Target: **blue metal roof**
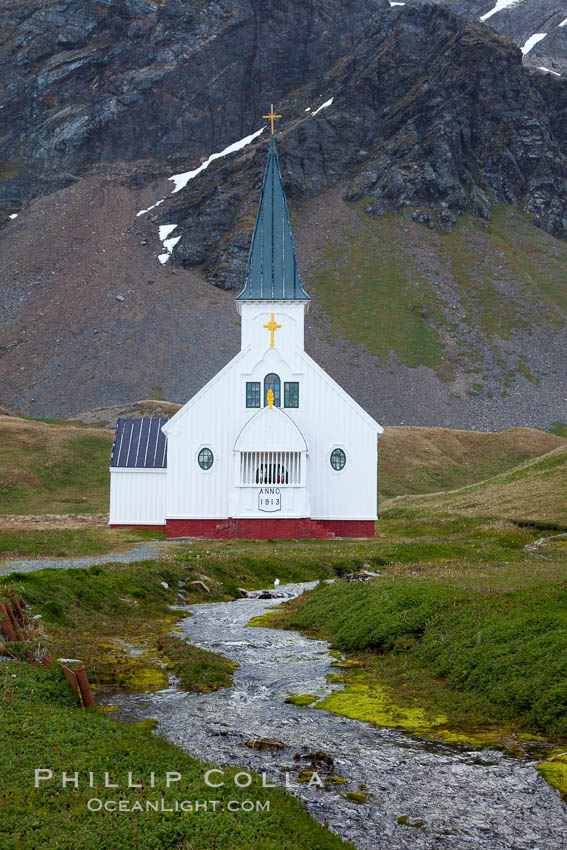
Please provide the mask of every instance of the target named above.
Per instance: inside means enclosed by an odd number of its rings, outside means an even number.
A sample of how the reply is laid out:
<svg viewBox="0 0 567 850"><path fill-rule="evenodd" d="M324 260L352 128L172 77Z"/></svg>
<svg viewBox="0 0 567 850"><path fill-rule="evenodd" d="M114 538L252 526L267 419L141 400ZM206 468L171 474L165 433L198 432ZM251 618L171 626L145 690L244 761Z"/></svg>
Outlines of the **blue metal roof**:
<svg viewBox="0 0 567 850"><path fill-rule="evenodd" d="M137 468L154 469L167 467L167 445L166 438L161 429L168 420L167 418L119 418L116 428L110 463L111 468Z"/></svg>
<svg viewBox="0 0 567 850"><path fill-rule="evenodd" d="M244 286L236 300L310 300L304 289L292 233L291 222L275 142L272 137L270 145L256 221L248 261Z"/></svg>

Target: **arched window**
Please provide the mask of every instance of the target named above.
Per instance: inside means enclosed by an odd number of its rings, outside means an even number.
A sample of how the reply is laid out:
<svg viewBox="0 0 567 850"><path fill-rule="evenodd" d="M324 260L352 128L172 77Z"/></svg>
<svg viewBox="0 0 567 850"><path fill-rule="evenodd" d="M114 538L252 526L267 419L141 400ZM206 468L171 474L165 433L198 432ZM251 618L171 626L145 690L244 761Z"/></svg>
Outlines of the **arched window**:
<svg viewBox="0 0 567 850"><path fill-rule="evenodd" d="M281 385L280 378L274 373L269 373L264 380L264 406L267 406L268 402L267 396L270 389L273 391L274 399L274 404L277 408L281 406L281 396L280 389Z"/></svg>

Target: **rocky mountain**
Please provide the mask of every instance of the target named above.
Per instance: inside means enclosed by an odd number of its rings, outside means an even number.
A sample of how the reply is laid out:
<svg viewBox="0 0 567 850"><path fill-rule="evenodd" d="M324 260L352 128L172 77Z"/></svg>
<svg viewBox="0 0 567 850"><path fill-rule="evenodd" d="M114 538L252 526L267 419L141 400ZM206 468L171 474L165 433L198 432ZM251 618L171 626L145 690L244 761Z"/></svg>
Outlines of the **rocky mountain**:
<svg viewBox="0 0 567 850"><path fill-rule="evenodd" d="M567 74L567 9L561 0L433 0L446 6L459 15L484 23L492 28L498 33L521 48L526 66L558 76ZM406 0L410 3L421 2L431 2L431 0Z"/></svg>
<svg viewBox="0 0 567 850"><path fill-rule="evenodd" d="M286 0L220 0L189 2L182 0L66 0L49 4L39 0L4 0L0 3L2 46L0 50L2 125L0 156L4 162L0 204L11 210L31 196L69 184L99 163L132 162L133 180L139 184L151 175L163 173L164 166L205 157L255 128L270 99L277 103L305 82L306 76L317 81L363 37L365 26L379 5L376 0L328 0L314 5Z"/></svg>
<svg viewBox="0 0 567 850"><path fill-rule="evenodd" d="M443 9L430 6L398 9L384 5L376 12L356 47L325 73L323 89L319 80L281 100L281 109L288 117L281 129L280 149L291 198L297 205L341 181L345 201L362 203L368 216L380 219L388 210L405 211L412 220L449 231L466 211L487 221L501 201L520 207L541 227L557 237L567 237L567 159L561 149L563 129L556 124L555 109L546 103L544 92L550 91L550 100L564 97L565 82L534 79L523 70L519 51L483 27L467 23ZM242 163L220 159L159 211L159 220L178 224L174 261L187 266L204 264L206 277L224 288L240 288L249 239L250 220L261 181L264 158L263 145L255 145ZM225 248L230 231L230 252Z"/></svg>
<svg viewBox="0 0 567 850"><path fill-rule="evenodd" d="M241 285L265 158L267 133L261 117L273 101L282 117L277 126L278 145L303 270L313 302L307 335L311 353L383 422L499 429L513 424L546 427L565 416L565 307L567 256L567 83L560 77L524 68L521 50L486 26L434 5L392 5L386 0L327 0L311 5L296 0L193 2L178 0L99 0L95 3L0 0L2 47L0 51L0 219L4 277L0 291L2 405L36 415L60 415L103 404L118 404L150 395L181 402L198 389L238 348L238 326L232 298Z"/></svg>

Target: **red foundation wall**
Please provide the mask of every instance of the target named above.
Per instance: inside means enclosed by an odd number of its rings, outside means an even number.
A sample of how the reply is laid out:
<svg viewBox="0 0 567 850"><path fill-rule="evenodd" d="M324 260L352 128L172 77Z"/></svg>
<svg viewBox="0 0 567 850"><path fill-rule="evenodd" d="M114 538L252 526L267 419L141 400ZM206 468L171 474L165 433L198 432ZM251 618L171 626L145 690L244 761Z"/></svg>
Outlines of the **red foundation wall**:
<svg viewBox="0 0 567 850"><path fill-rule="evenodd" d="M315 521L309 518L285 519L264 518L260 519L229 519L225 520L195 519L167 519L166 524L166 538L187 537L195 537L209 539L332 539L338 536L345 537L358 537L373 538L375 534L374 521L358 521L348 520L342 521L320 520Z"/></svg>
<svg viewBox="0 0 567 850"><path fill-rule="evenodd" d="M371 520L330 520L318 519L317 524L323 527L328 531L333 533L337 537L348 537L371 538L375 538L375 522Z"/></svg>

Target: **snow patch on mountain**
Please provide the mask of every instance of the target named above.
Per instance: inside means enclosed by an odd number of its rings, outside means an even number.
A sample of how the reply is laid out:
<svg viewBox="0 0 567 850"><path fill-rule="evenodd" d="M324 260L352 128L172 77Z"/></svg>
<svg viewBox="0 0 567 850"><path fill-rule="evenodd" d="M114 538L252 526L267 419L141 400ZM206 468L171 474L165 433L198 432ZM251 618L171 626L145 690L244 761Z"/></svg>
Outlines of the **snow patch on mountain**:
<svg viewBox="0 0 567 850"><path fill-rule="evenodd" d="M313 110L312 115L313 117L317 115L320 111L332 105L334 98L335 97L332 97L324 103L314 111Z"/></svg>
<svg viewBox="0 0 567 850"><path fill-rule="evenodd" d="M160 199L160 200L149 207L145 209L138 211L136 215L138 217L145 214L150 211L154 209L165 201L165 198Z"/></svg>
<svg viewBox="0 0 567 850"><path fill-rule="evenodd" d="M172 191L172 195L186 186L189 181L207 168L214 160L228 155L241 149L247 145L257 137L264 131L265 126L254 133L230 145L221 152L214 153L196 169L171 176L168 179L174 182L175 187ZM149 207L137 212L137 217L143 215L152 210L164 202L167 199L164 197Z"/></svg>
<svg viewBox="0 0 567 850"><path fill-rule="evenodd" d="M532 50L535 45L547 36L547 33L537 33L529 37L521 49L521 51L524 56L528 54Z"/></svg>
<svg viewBox="0 0 567 850"><path fill-rule="evenodd" d="M249 144L262 133L264 132L265 127L264 127L246 137L232 144L220 152L214 153L196 169L194 170L175 175L167 179L174 181L175 187L172 191L172 194L176 193L185 187L189 181L193 179L200 173L206 169L214 160L226 156L243 148Z"/></svg>
<svg viewBox="0 0 567 850"><path fill-rule="evenodd" d="M158 256L159 261L163 264L165 264L169 258L175 246L180 240L182 236L168 238L173 231L178 226L175 224L159 225L159 237L166 251Z"/></svg>
<svg viewBox="0 0 567 850"><path fill-rule="evenodd" d="M480 21L484 22L498 12L506 8L516 5L523 0L497 0L496 5L488 12L480 17Z"/></svg>
<svg viewBox="0 0 567 850"><path fill-rule="evenodd" d="M211 154L199 167L194 170L174 175L167 179L174 182L175 187L170 194L175 194L186 186L189 181L193 179L204 170L215 160L226 156L243 148L264 132L265 126L257 131L230 145L221 152ZM178 225L159 225L159 237L166 251L158 255L158 259L162 266L166 264L175 246L180 240L182 236L168 238L170 234ZM147 208L137 212L137 217L145 214L154 209L165 201L165 197Z"/></svg>
<svg viewBox="0 0 567 850"><path fill-rule="evenodd" d="M163 225L159 226L159 235L160 241L164 242L177 226L176 224L167 225Z"/></svg>

